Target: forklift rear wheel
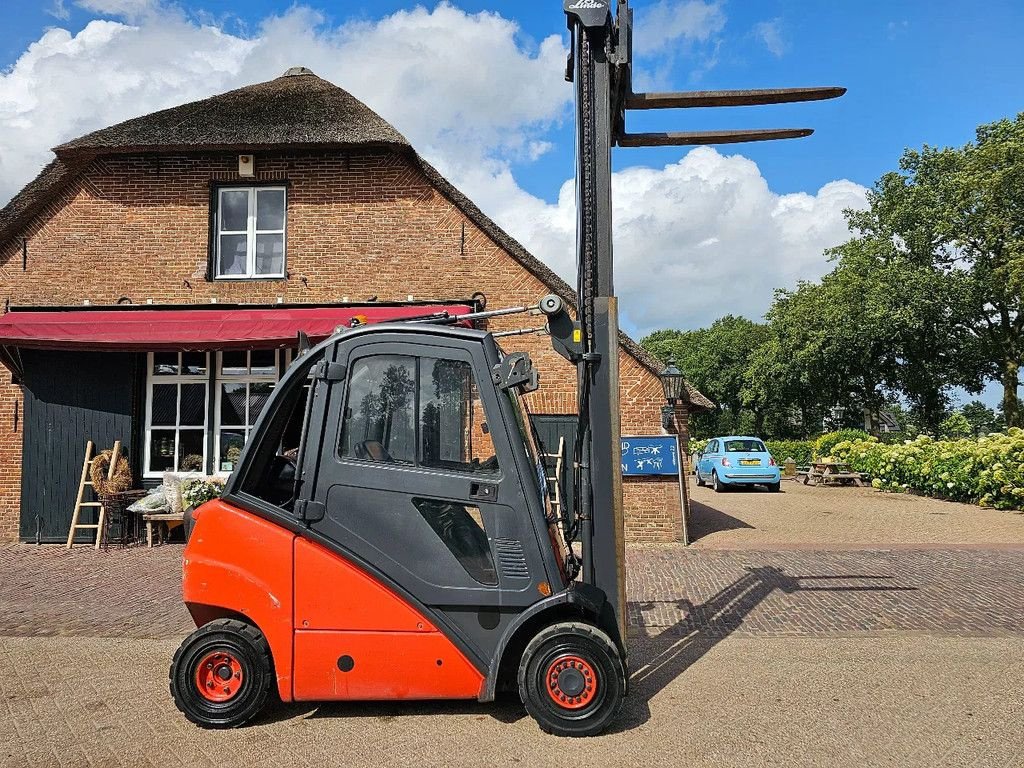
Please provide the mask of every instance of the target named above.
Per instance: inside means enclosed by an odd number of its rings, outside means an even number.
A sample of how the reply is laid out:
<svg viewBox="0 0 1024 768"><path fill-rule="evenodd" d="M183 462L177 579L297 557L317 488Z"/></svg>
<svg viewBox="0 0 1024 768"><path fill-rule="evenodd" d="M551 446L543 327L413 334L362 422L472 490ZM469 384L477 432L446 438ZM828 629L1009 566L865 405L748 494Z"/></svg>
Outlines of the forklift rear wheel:
<svg viewBox="0 0 1024 768"><path fill-rule="evenodd" d="M170 671L170 690L176 706L193 723L208 728L231 728L244 724L260 711L268 698L272 677L269 647L262 633L253 626L234 619L220 619L200 627L185 640L174 655Z"/></svg>
<svg viewBox="0 0 1024 768"><path fill-rule="evenodd" d="M532 640L524 651L518 674L520 695L527 711L545 732L560 736L591 736L602 732L615 718L623 701L625 672L618 650L608 635L592 625L579 622L565 622L546 627Z"/></svg>

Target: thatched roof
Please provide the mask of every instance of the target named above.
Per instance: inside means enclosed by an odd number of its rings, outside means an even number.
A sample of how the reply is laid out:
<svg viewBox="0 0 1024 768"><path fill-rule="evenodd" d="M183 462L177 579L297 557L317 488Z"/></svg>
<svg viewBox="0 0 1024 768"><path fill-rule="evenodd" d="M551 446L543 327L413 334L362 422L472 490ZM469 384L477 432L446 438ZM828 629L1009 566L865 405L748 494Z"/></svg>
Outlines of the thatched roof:
<svg viewBox="0 0 1024 768"><path fill-rule="evenodd" d="M73 161L67 162L58 158L53 160L42 169L38 176L19 192L0 212L0 247L6 245L7 241L17 233L21 226L38 213L69 180L74 177L78 169L78 164Z"/></svg>
<svg viewBox="0 0 1024 768"><path fill-rule="evenodd" d="M245 87L198 101L135 118L94 132L56 147L54 151L58 157L86 154L128 153L194 149L217 150L277 148L283 145L313 147L377 147L407 148L410 144L395 128L351 94L301 67L295 67L274 80Z"/></svg>
<svg viewBox="0 0 1024 768"><path fill-rule="evenodd" d="M136 153L301 148L390 148L409 157L435 187L485 233L570 306L575 306L575 290L510 236L418 154L395 128L351 94L301 67L295 67L279 78L133 119L94 132L54 148L57 157L0 211L0 248L65 187L92 158L103 155ZM655 375L664 365L623 333L619 339L628 353ZM701 392L688 385L691 406L700 409L715 407Z"/></svg>

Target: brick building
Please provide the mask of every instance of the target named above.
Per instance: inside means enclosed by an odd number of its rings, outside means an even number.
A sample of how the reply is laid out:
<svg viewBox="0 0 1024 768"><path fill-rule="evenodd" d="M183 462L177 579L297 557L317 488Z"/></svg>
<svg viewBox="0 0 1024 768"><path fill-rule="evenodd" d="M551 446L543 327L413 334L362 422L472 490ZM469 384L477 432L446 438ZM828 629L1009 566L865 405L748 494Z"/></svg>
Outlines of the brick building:
<svg viewBox="0 0 1024 768"><path fill-rule="evenodd" d="M574 292L424 161L392 126L349 94L302 68L271 81L124 122L58 146L55 159L0 212L0 273L7 312L0 320L0 355L8 370L0 392L0 539L56 541L65 538L86 440L105 446L122 439L136 476L155 484L163 471L225 472L291 354L297 329L319 338L358 313L380 320L460 307L526 306L553 291L572 303ZM529 403L547 440L571 432L575 402L575 370L553 352L546 337L528 335L503 338L504 348L527 350L542 373L542 386ZM622 434L661 434L660 364L625 336L621 346ZM672 541L680 534L679 488L674 478L626 478L625 487L627 534L631 540ZM688 401L676 407L675 428L685 439L687 411L711 405L690 387ZM490 320L487 327L498 332L537 323L520 315Z"/></svg>

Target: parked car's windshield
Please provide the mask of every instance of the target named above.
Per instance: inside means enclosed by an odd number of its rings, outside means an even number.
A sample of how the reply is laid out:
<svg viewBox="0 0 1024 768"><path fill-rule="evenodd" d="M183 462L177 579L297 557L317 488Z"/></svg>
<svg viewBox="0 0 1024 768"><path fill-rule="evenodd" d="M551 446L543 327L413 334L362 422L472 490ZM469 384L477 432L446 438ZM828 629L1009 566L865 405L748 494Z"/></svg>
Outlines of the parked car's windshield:
<svg viewBox="0 0 1024 768"><path fill-rule="evenodd" d="M766 452L766 448L760 440L748 439L740 439L738 440L729 440L725 441L725 452Z"/></svg>

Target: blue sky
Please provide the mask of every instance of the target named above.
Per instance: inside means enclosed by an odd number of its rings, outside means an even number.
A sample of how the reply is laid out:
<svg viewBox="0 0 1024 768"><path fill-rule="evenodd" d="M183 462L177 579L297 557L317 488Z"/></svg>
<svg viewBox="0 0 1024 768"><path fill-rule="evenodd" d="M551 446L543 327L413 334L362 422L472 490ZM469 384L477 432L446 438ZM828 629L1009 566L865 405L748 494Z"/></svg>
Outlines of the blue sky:
<svg viewBox="0 0 1024 768"><path fill-rule="evenodd" d="M1024 4L1007 0L976 5L953 1L824 3L814 0L738 1L719 4L727 17L718 43L686 45L672 58L664 50L639 62L646 71L661 68L671 58L670 71L655 84L666 89L765 87L811 84L842 84L851 90L836 104L729 110L707 110L634 116L631 124L638 129L683 125L688 128L814 126L817 135L806 141L745 147L742 153L757 162L774 190L781 192L815 189L831 179L846 178L867 186L893 166L903 146L961 144L971 139L975 125L1024 111L1024 58L1021 54ZM75 32L98 15L67 0L60 4L46 0L16 3L5 11L5 23L0 29L0 67L10 67L47 26L59 25ZM259 0L192 0L176 3L200 20L214 21L241 35L255 33L262 18L288 10L294 4ZM519 22L524 37L537 40L562 30L564 18L558 0L543 2L461 0L454 5L469 12L492 11ZM373 20L417 4L400 0L306 4L323 12L327 24L359 19ZM525 189L551 201L565 174L565 162L535 164L519 178ZM618 152L616 166L669 162L680 154L676 149ZM779 36L774 52L758 33L758 24L772 24ZM563 160L572 144L569 124L555 134ZM639 20L652 3L634 0ZM66 19L53 14L63 7Z"/></svg>
<svg viewBox="0 0 1024 768"><path fill-rule="evenodd" d="M896 164L904 146L966 144L978 124L1024 112L1023 2L821 2L817 0L633 0L637 18L635 79L645 91L843 84L850 92L838 101L803 105L652 113L630 116L629 130L808 126L817 130L811 139L709 149L616 150L615 159L617 277L625 328L638 335L660 327L698 327L729 311L757 318L768 308L773 289L820 277L830 267L821 252L846 238L842 209L864 205L865 188ZM572 271L572 90L561 78L567 39L560 2L477 0L283 3L259 0L44 0L8 4L0 31L0 205L22 187L50 157L48 147L120 120L279 75L286 66L304 64L363 99L406 134L420 151L514 236L569 279Z"/></svg>

